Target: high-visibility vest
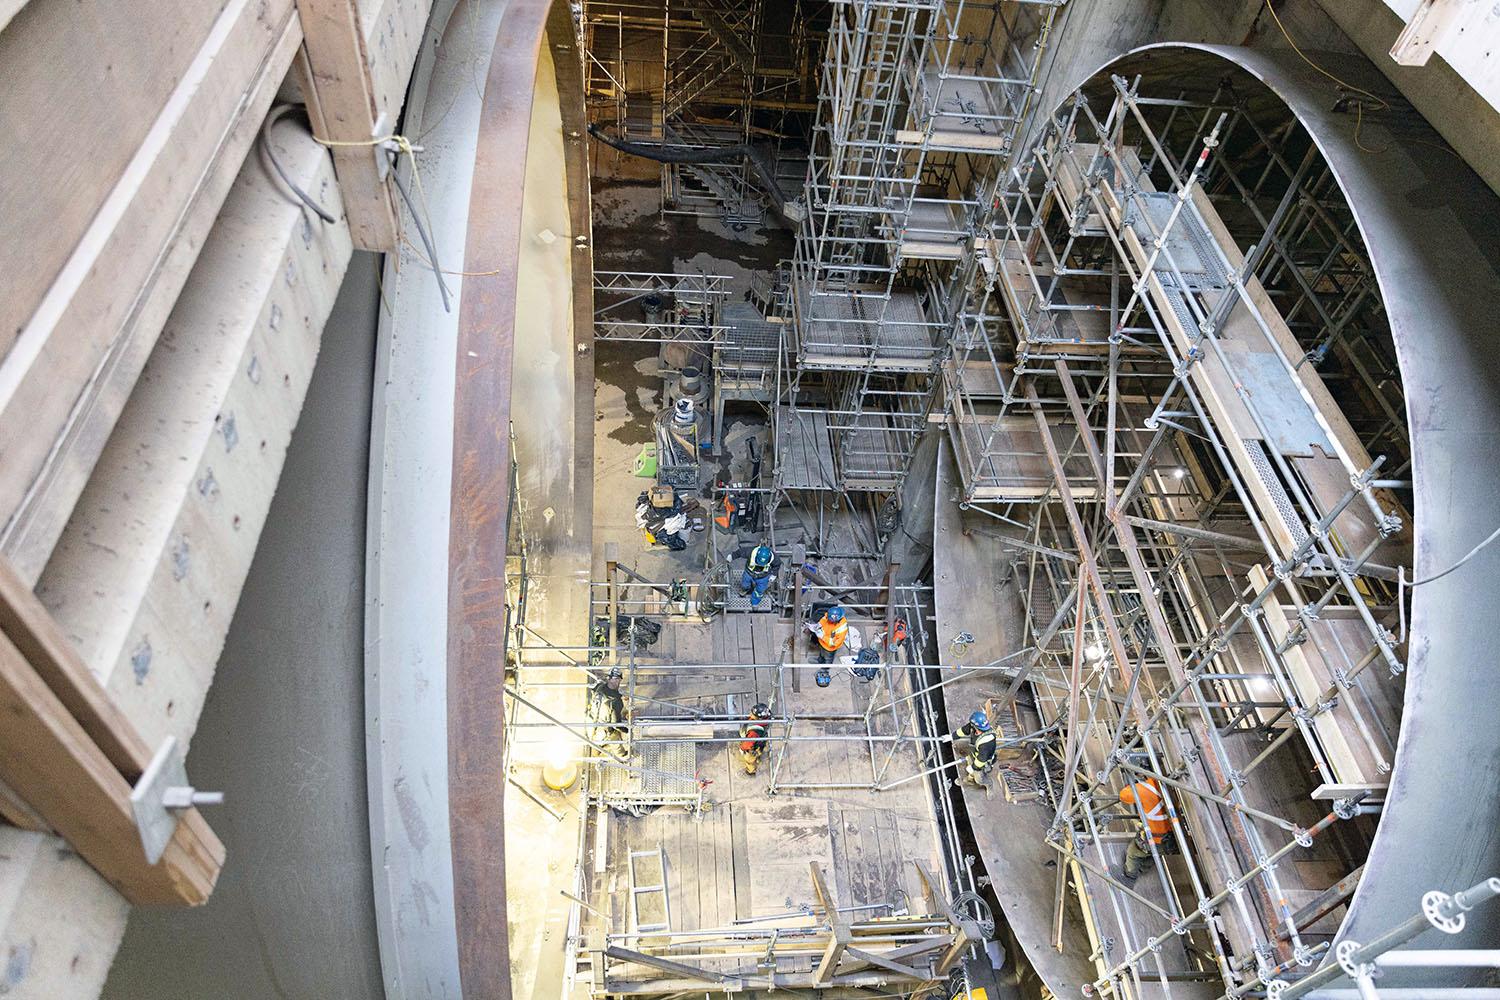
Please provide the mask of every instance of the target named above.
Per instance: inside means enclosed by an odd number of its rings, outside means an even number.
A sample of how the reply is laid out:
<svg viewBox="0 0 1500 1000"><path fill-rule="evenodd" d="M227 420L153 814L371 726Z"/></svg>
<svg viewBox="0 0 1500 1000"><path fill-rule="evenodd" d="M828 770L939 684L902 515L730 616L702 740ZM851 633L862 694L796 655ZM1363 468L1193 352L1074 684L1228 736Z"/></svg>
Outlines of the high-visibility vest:
<svg viewBox="0 0 1500 1000"><path fill-rule="evenodd" d="M818 639L821 646L829 652L834 652L841 648L847 638L848 628L848 620L842 620L835 624L829 622L825 614L819 621Z"/></svg>
<svg viewBox="0 0 1500 1000"><path fill-rule="evenodd" d="M1139 804L1140 814L1144 815L1154 843L1160 843L1171 830L1172 823L1165 804L1154 781L1148 779L1131 785L1121 790L1120 797L1122 803L1134 807Z"/></svg>
<svg viewBox="0 0 1500 1000"><path fill-rule="evenodd" d="M763 721L756 720L748 723L741 730L742 741L741 748L742 752L751 753L756 752L762 749L767 735L767 724Z"/></svg>
<svg viewBox="0 0 1500 1000"><path fill-rule="evenodd" d="M975 761L987 768L994 760L997 753L997 736L993 730L984 730L972 739L972 754Z"/></svg>

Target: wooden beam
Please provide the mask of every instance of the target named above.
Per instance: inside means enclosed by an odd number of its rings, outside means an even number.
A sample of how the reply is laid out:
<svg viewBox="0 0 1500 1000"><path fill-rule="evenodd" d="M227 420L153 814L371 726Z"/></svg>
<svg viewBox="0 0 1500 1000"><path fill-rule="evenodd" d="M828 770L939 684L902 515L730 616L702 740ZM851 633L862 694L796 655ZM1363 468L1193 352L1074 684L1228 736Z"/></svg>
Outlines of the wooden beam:
<svg viewBox="0 0 1500 1000"><path fill-rule="evenodd" d="M884 956L854 948L848 947L847 954L863 963L876 966L899 975L913 979L922 980L930 978L926 972L894 961Z"/></svg>
<svg viewBox="0 0 1500 1000"><path fill-rule="evenodd" d="M829 984L849 945L851 938L850 930L844 924L834 924L830 938L819 963L813 974L813 982L818 985Z"/></svg>
<svg viewBox="0 0 1500 1000"><path fill-rule="evenodd" d="M939 884L922 860L914 860L913 863L917 870L923 889L923 894L931 911L940 914L952 923L957 923L958 919L948 902L939 889Z"/></svg>
<svg viewBox="0 0 1500 1000"><path fill-rule="evenodd" d="M109 697L65 634L6 559L0 556L0 630L126 781L134 783L151 759L151 751Z"/></svg>
<svg viewBox="0 0 1500 1000"><path fill-rule="evenodd" d="M1291 922L1300 928L1307 929L1349 900L1356 890L1362 877L1364 866L1360 865L1292 914ZM1285 927L1277 932L1277 940L1287 940L1290 936L1290 931Z"/></svg>
<svg viewBox="0 0 1500 1000"><path fill-rule="evenodd" d="M1437 47L1454 27L1469 6L1468 0L1421 0L1390 50L1390 56L1396 63L1406 66L1422 66L1426 64Z"/></svg>
<svg viewBox="0 0 1500 1000"><path fill-rule="evenodd" d="M609 946L604 949L604 954L617 960L641 964L679 975L709 983L721 984L731 982L732 977L710 970L615 946Z"/></svg>
<svg viewBox="0 0 1500 1000"><path fill-rule="evenodd" d="M23 830L44 833L52 832L45 820L38 814L9 786L0 781L0 819L9 824Z"/></svg>
<svg viewBox="0 0 1500 1000"><path fill-rule="evenodd" d="M926 939L881 953L886 961L897 961L913 958L947 946L951 940L951 935L934 935ZM840 971L841 975L846 976L862 970L870 963L863 961L848 962Z"/></svg>
<svg viewBox="0 0 1500 1000"><path fill-rule="evenodd" d="M224 859L224 848L195 811L186 812L158 865L147 863L129 802L131 786L8 637L0 636L0 713L6 720L0 731L0 777L132 904L202 904L211 892Z"/></svg>
<svg viewBox="0 0 1500 1000"><path fill-rule="evenodd" d="M138 107L143 94L121 95L143 140L115 153L121 173L108 189L81 194L108 159L101 151L127 132L121 104L73 119L64 108L82 90L63 74L54 79L36 66L69 64L64 46L87 47L96 62L129 59L168 74L160 51L116 51L97 37L63 33L64 24L97 25L96 17L78 18L60 4L39 4L0 35L0 62L34 78L27 85L43 93L28 115L18 112L12 147L27 151L2 172L14 197L0 200L0 214L29 237L0 255L0 272L26 274L25 284L46 273L51 283L0 302L0 391L0 548L30 584L38 578L193 266L302 38L290 0L228 0L208 26L200 46L190 32L172 38L173 45L193 44L193 56L170 70L177 83L146 113ZM27 159L46 149L79 169L66 172L65 212L49 196L56 179L28 175ZM102 6L147 21L146 5L121 3ZM87 224L65 225L52 214L74 215L80 205L87 214ZM27 229L32 202L43 204L48 217ZM39 58L6 62L26 42ZM28 126L47 140L28 141Z"/></svg>
<svg viewBox="0 0 1500 1000"><path fill-rule="evenodd" d="M836 900L827 886L819 863L812 860L809 864L811 877L818 900L824 910L829 923L834 924L842 922L837 909Z"/></svg>
<svg viewBox="0 0 1500 1000"><path fill-rule="evenodd" d="M317 106L312 121L318 139L331 143L370 143L378 129L394 131L395 119L380 121L370 59L355 0L298 0L297 7L302 21L306 59L296 62L310 106ZM387 251L395 249L399 233L398 216L388 172L380 162L388 153L372 145L331 146L352 239L358 250Z"/></svg>

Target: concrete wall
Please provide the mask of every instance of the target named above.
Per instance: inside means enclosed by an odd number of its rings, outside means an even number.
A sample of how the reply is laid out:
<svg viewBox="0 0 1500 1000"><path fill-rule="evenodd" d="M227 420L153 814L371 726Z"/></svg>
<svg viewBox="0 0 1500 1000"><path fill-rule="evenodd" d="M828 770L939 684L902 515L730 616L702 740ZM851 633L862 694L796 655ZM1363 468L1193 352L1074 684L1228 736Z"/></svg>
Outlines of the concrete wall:
<svg viewBox="0 0 1500 1000"><path fill-rule="evenodd" d="M1409 101L1493 189L1500 190L1500 109L1439 56L1422 66L1398 66L1388 54L1404 24L1384 0L1278 0L1276 8L1282 26L1269 16L1262 0L1228 4L1204 0L1070 0L1059 17L1041 76L1040 108L1050 109L1108 61L1140 45L1166 41L1244 45L1273 52L1290 50L1293 42L1311 59L1327 61L1336 72L1340 54L1363 54L1390 80L1390 88L1377 96ZM1490 72L1500 74L1500 52L1489 55ZM1329 92L1337 97L1337 85L1328 80Z"/></svg>
<svg viewBox="0 0 1500 1000"><path fill-rule="evenodd" d="M103 994L113 1000L303 997L321 1000L369 1000L383 996L375 931L365 793L362 585L364 558L364 507L380 258L356 252L326 328L301 419L292 437L279 485L194 740L190 761L195 782L226 792L226 804L210 816L229 856L209 904L200 909L143 909L132 913Z"/></svg>
<svg viewBox="0 0 1500 1000"><path fill-rule="evenodd" d="M340 221L325 225L270 175L255 145L277 93L297 97L288 79L303 38L298 0L3 0L0 4L0 123L7 133L7 155L0 159L0 211L11 237L0 250L6 289L0 312L0 553L34 586L124 713L152 746L168 735L192 738L262 529L318 350L322 328L352 250L329 154L290 119L270 138L292 177ZM0 825L0 994L54 998L97 995L124 925L127 907L56 837ZM375 105L396 125L431 0L361 0L358 7Z"/></svg>
<svg viewBox="0 0 1500 1000"><path fill-rule="evenodd" d="M41 578L38 593L109 692L152 746L169 733L186 740L193 732L271 500L318 350L320 336L351 251L346 226L320 223L253 159L246 163L178 303ZM97 995L128 911L105 882L50 835L0 828L0 852L11 858L0 882L14 901L0 924L0 953L27 957L8 966L10 996L49 998ZM328 154L293 125L285 123L272 138L291 176L337 213L338 195Z"/></svg>

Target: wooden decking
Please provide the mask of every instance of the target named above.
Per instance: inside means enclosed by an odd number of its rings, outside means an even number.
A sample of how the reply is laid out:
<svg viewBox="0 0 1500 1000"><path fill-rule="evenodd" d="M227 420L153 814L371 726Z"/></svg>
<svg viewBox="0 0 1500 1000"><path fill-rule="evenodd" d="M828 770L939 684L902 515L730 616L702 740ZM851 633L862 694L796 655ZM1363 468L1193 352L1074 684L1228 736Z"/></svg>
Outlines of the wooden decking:
<svg viewBox="0 0 1500 1000"><path fill-rule="evenodd" d="M810 788L814 784L870 785L889 744L874 752L865 738L839 739L868 733L859 717L885 679L862 683L840 666L826 689L812 683L812 666L786 667L779 683L776 662L810 659L805 640L793 650L794 625L769 614L721 614L708 626L689 619L667 619L650 659L636 667L635 693L713 715L742 715L756 700L770 703L776 715L856 716L852 719L811 718L792 723L793 737L825 735L828 739L789 743L783 754L773 745L755 775L745 775L732 725L697 743L692 759L705 802L700 812L671 806L637 815L592 811L585 841L585 897L594 911L582 911L583 931L596 955L603 942L708 969L731 969L735 961L703 957L681 943L689 936L697 943L774 927L807 927L826 921L809 869L817 865L846 920L864 920L925 911L918 862L935 872L942 870L937 827L925 783L917 780L883 792L868 787ZM649 996L658 980L666 991L677 972L636 962L614 961L605 983L595 967L595 994L617 990ZM659 849L665 873L665 894L641 891L633 882L633 864L650 868ZM774 961L776 974L805 975L817 965L809 955L787 955ZM920 771L915 749L898 749L890 765L892 778ZM768 797L773 761L779 755L779 784L802 785ZM851 625L871 637L883 623L857 619ZM670 663L709 663L703 670L672 670ZM670 711L658 703L640 706L640 712ZM895 732L895 724L877 724L875 732Z"/></svg>

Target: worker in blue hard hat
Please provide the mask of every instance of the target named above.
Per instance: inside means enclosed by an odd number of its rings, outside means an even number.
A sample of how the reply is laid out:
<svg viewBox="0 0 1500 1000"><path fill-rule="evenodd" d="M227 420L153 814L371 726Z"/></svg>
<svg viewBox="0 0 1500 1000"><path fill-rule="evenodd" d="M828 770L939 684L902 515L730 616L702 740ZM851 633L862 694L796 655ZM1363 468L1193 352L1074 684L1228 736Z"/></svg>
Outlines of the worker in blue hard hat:
<svg viewBox="0 0 1500 1000"><path fill-rule="evenodd" d="M753 549L747 559L739 585L741 595L749 595L752 607L758 606L766 592L774 575L775 553L769 545L761 543Z"/></svg>
<svg viewBox="0 0 1500 1000"><path fill-rule="evenodd" d="M958 730L957 737L968 740L969 750L966 765L966 777L977 785L982 785L984 776L994 764L998 748L998 737L991 727L986 713L981 709L972 713L968 721Z"/></svg>
<svg viewBox="0 0 1500 1000"><path fill-rule="evenodd" d="M821 664L832 664L835 656L844 645L848 635L848 626L843 609L836 604L826 610L818 622L809 624L808 628L816 637L820 648L817 655L817 662Z"/></svg>

